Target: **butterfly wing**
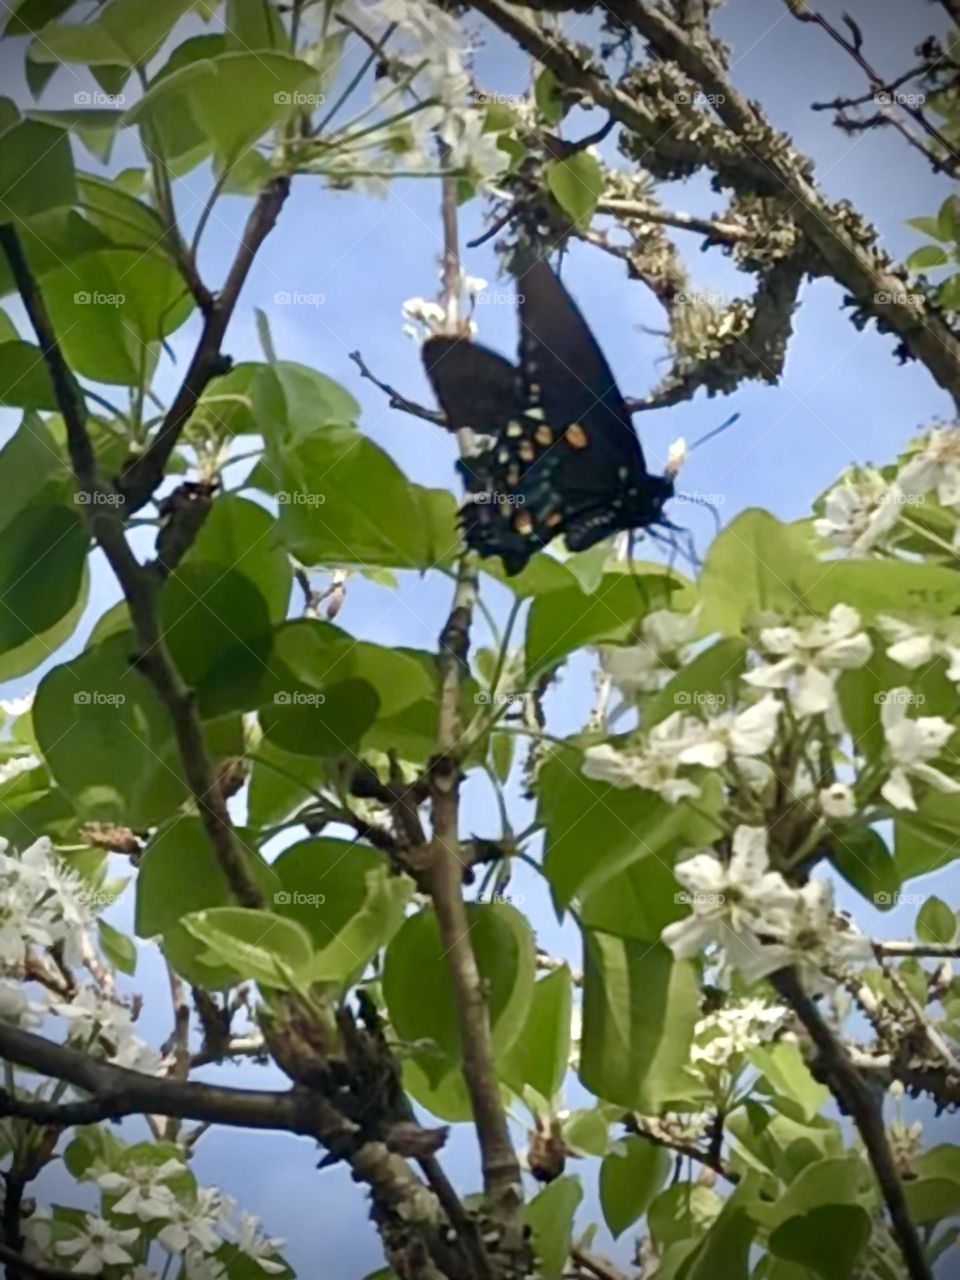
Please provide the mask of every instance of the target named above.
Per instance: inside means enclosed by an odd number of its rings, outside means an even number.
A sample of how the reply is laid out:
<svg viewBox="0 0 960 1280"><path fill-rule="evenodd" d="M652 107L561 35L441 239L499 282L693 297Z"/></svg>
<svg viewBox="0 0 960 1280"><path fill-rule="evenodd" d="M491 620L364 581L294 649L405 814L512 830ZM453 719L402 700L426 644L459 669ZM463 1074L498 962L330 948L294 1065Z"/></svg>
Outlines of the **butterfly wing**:
<svg viewBox="0 0 960 1280"><path fill-rule="evenodd" d="M423 356L426 371L452 431L466 427L495 438L493 446L457 463L468 495L461 511L461 524L466 544L484 556L501 555L508 574L517 573L552 534L542 538L521 514L526 505L521 483L524 467L519 458L516 437L510 433L510 424L518 422L522 414L521 377L516 367L493 351L462 338L435 337L424 343Z"/></svg>

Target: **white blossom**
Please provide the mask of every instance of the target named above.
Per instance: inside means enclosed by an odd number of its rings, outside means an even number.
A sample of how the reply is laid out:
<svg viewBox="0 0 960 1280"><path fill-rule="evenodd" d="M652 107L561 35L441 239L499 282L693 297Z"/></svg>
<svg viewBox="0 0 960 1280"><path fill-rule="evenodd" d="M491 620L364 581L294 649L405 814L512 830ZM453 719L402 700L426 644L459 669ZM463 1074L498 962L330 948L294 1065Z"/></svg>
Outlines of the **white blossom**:
<svg viewBox="0 0 960 1280"><path fill-rule="evenodd" d="M228 1197L224 1197L215 1188L199 1188L194 1206L179 1205L179 1215L176 1221L168 1223L158 1233L159 1242L172 1253L192 1255L216 1252L222 1242L221 1230L232 1203Z"/></svg>
<svg viewBox="0 0 960 1280"><path fill-rule="evenodd" d="M828 818L845 819L853 817L857 808L855 795L851 787L843 783L836 782L827 787L822 788L819 792L819 805L822 813Z"/></svg>
<svg viewBox="0 0 960 1280"><path fill-rule="evenodd" d="M15 756L0 765L0 785L10 781L17 777L38 767L41 763L40 758L34 754L30 753L25 755Z"/></svg>
<svg viewBox="0 0 960 1280"><path fill-rule="evenodd" d="M268 1274L280 1274L286 1270L285 1264L276 1260L275 1255L283 1249L285 1241L279 1238L266 1237L263 1233L260 1219L248 1213L241 1213L238 1238L236 1242L239 1251L253 1260Z"/></svg>
<svg viewBox="0 0 960 1280"><path fill-rule="evenodd" d="M949 665L946 674L948 679L960 684L960 635L954 622L939 624L936 630L914 625L888 615L879 615L876 620L878 627L890 643L886 651L892 660L905 667L912 670L928 664L938 657L947 658Z"/></svg>
<svg viewBox="0 0 960 1280"><path fill-rule="evenodd" d="M14 719L32 709L35 697L35 692L28 693L11 699L0 699L0 707L7 716Z"/></svg>
<svg viewBox="0 0 960 1280"><path fill-rule="evenodd" d="M861 667L869 658L872 651L871 639L861 628L860 616L856 610L844 604L836 604L826 620L814 619L798 625L762 628L760 635L760 647L775 660L747 672L743 678L754 687L786 691L796 714L801 717L832 711L835 706L834 681L839 670Z"/></svg>
<svg viewBox="0 0 960 1280"><path fill-rule="evenodd" d="M926 438L924 445L900 469L897 475L897 484L908 495L924 495L935 489L939 502L945 507L960 507L960 431L955 427L933 429Z"/></svg>
<svg viewBox="0 0 960 1280"><path fill-rule="evenodd" d="M753 999L725 1007L698 1021L694 1030L695 1042L691 1050L691 1062L696 1063L702 1062L715 1066L724 1066L733 1057L771 1039L783 1025L789 1011L785 1006L768 1005L761 999Z"/></svg>
<svg viewBox="0 0 960 1280"><path fill-rule="evenodd" d="M677 475L687 460L689 451L684 437L680 437L669 446L665 471L666 475L673 477Z"/></svg>
<svg viewBox="0 0 960 1280"><path fill-rule="evenodd" d="M628 646L602 646L599 651L602 668L617 688L626 693L654 691L663 687L674 674L675 669L682 659L682 654L695 638L698 622L696 611L685 613L668 610L657 610L645 616L641 625L641 637L637 644Z"/></svg>
<svg viewBox="0 0 960 1280"><path fill-rule="evenodd" d="M770 869L765 828L741 826L734 832L731 861L727 865L712 851L703 851L677 864L674 870L675 878L688 891L693 909L692 914L665 927L660 937L678 959L693 957L707 943L721 943L729 952L732 947L740 957L750 954L760 966L757 976L782 966L784 960L777 948L765 947L756 936L757 932L769 933L781 926L780 917L793 908L795 893L780 873Z"/></svg>
<svg viewBox="0 0 960 1280"><path fill-rule="evenodd" d="M185 1172L185 1166L177 1159L170 1159L159 1165L137 1164L127 1169L122 1173L110 1170L100 1175L96 1180L100 1189L109 1195L120 1197L112 1206L113 1213L134 1215L143 1221L176 1218L178 1211L178 1200L165 1180Z"/></svg>
<svg viewBox="0 0 960 1280"><path fill-rule="evenodd" d="M0 1020L27 1028L38 1026L42 1023L47 1011L46 1003L30 1000L20 984L5 980L0 980Z"/></svg>
<svg viewBox="0 0 960 1280"><path fill-rule="evenodd" d="M64 1257L77 1258L71 1269L78 1274L99 1275L105 1267L132 1263L133 1259L126 1247L138 1240L140 1233L139 1228L118 1229L102 1218L90 1215L86 1220L83 1230L73 1237L57 1241L54 1246L55 1252Z"/></svg>
<svg viewBox="0 0 960 1280"><path fill-rule="evenodd" d="M846 474L825 497L824 515L813 521L814 531L831 545L848 549L855 555L863 555L882 543L898 521L904 495L899 485L889 483L874 469L860 469Z"/></svg>
<svg viewBox="0 0 960 1280"><path fill-rule="evenodd" d="M610 744L599 744L586 750L581 772L588 778L606 782L620 788L638 787L656 792L669 803L676 803L683 798L700 796L700 789L692 779L679 775L680 754L685 744L683 729L685 719L680 712L675 712L654 726L648 735L642 749L634 755L618 751Z"/></svg>
<svg viewBox="0 0 960 1280"><path fill-rule="evenodd" d="M906 687L887 691L881 709L881 720L885 737L887 755L893 767L888 778L881 788L881 794L896 809L916 810L910 779L914 778L946 793L960 793L960 783L928 763L940 754L954 733L954 727L941 716L910 717L907 710L914 697Z"/></svg>
<svg viewBox="0 0 960 1280"><path fill-rule="evenodd" d="M719 768L732 757L757 757L769 750L775 740L781 705L774 696L768 694L756 704L739 713L732 711L711 717L698 729L694 721L689 731L690 743L680 751L679 759L682 764L699 764L711 768Z"/></svg>

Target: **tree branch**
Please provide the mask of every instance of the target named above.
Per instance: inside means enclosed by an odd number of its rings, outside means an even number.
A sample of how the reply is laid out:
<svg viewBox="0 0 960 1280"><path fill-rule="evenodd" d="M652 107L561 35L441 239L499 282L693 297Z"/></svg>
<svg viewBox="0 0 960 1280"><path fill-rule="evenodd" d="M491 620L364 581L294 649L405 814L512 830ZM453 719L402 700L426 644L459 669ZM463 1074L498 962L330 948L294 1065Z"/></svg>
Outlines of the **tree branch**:
<svg viewBox="0 0 960 1280"><path fill-rule="evenodd" d="M271 180L258 196L242 233L239 247L222 289L210 302L199 341L180 387L156 434L145 451L129 463L117 479L118 490L125 497L128 514L133 514L149 501L164 478L166 465L199 398L211 380L229 370L229 360L222 355L220 348L243 286L259 249L273 228L289 192L290 178L280 175Z"/></svg>
<svg viewBox="0 0 960 1280"><path fill-rule="evenodd" d="M796 970L789 968L772 974L770 981L802 1022L818 1052L816 1066L841 1106L853 1119L864 1145L890 1216L891 1225L911 1280L933 1280L920 1237L909 1213L902 1183L887 1138L880 1105L851 1059L849 1053L821 1016L814 1001L806 994Z"/></svg>

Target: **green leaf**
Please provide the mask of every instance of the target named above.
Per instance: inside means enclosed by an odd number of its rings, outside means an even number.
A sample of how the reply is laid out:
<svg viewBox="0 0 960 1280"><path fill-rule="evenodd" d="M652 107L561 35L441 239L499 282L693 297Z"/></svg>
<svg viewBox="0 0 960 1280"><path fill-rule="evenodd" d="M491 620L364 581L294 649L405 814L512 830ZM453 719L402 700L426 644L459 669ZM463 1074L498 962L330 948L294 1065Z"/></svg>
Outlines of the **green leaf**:
<svg viewBox="0 0 960 1280"><path fill-rule="evenodd" d="M498 1073L517 1093L521 1093L524 1085L530 1085L547 1100L560 1090L566 1074L569 1055L572 1006L570 969L564 966L539 980L534 986L524 1028L512 1046L498 1063Z"/></svg>
<svg viewBox="0 0 960 1280"><path fill-rule="evenodd" d="M57 401L42 353L39 347L29 343L18 340L0 343L0 405L40 410L57 410Z"/></svg>
<svg viewBox="0 0 960 1280"><path fill-rule="evenodd" d="M270 618L278 622L287 618L293 574L289 558L278 544L276 520L259 504L234 494L226 494L216 499L184 562L189 565L193 560L237 570L254 585L267 605Z"/></svg>
<svg viewBox="0 0 960 1280"><path fill-rule="evenodd" d="M33 120L21 120L6 128L0 136L0 222L27 222L39 214L58 207L69 206L75 201L77 193L71 148L67 130Z"/></svg>
<svg viewBox="0 0 960 1280"><path fill-rule="evenodd" d="M94 20L83 24L51 23L43 28L42 35L31 47L30 56L35 62L74 63L130 69L145 62L158 48L178 20L193 4L193 0L165 0L161 5L152 0L108 0Z"/></svg>
<svg viewBox="0 0 960 1280"><path fill-rule="evenodd" d="M847 1280L858 1271L856 1263L871 1233L870 1216L862 1206L849 1204L825 1204L783 1223L770 1235L769 1246L773 1254L811 1269L824 1280Z"/></svg>
<svg viewBox="0 0 960 1280"><path fill-rule="evenodd" d="M100 232L105 239L104 247L109 243L127 249L136 248L139 252L168 257L167 241L162 220L157 212L121 185L118 177L108 179L94 174L80 173L78 177L79 204L84 217L90 226Z"/></svg>
<svg viewBox="0 0 960 1280"><path fill-rule="evenodd" d="M38 636L51 630L74 609L80 595L84 578L89 539L77 507L38 502L17 512L3 529L3 541L0 553L0 654L23 649Z"/></svg>
<svg viewBox="0 0 960 1280"><path fill-rule="evenodd" d="M418 1059L429 1080L436 1085L452 1064L460 1061L461 1047L446 947L441 941L433 911L426 908L406 920L387 948L383 977L383 993L396 1034L405 1041L432 1041L440 1052L418 1054ZM506 904L471 904L466 908L471 942L486 989L494 1049L499 1056L511 1047L523 1027L532 997L535 969L533 939L528 923L518 910ZM429 1001L422 996L429 989Z"/></svg>
<svg viewBox="0 0 960 1280"><path fill-rule="evenodd" d="M313 950L309 935L300 925L267 911L235 907L218 907L187 915L183 921L184 928L206 948L200 957L201 962L230 969L238 980L253 980L266 987L287 988L293 983L308 983Z"/></svg>
<svg viewBox="0 0 960 1280"><path fill-rule="evenodd" d="M864 1174L864 1167L858 1156L847 1153L841 1156L825 1158L806 1165L774 1204L755 1204L752 1209L753 1215L768 1228L773 1229L795 1217L822 1206L855 1205Z"/></svg>
<svg viewBox="0 0 960 1280"><path fill-rule="evenodd" d="M747 1280L750 1275L750 1263L751 1249L757 1228L745 1206L745 1197L738 1188L724 1206L689 1262L682 1270L683 1280L713 1280L722 1275L725 1280Z"/></svg>
<svg viewBox="0 0 960 1280"><path fill-rule="evenodd" d="M161 621L171 654L187 684L196 691L198 711L204 718L233 710L249 710L257 704L256 690L268 667L273 638L268 605L257 588L242 572L190 557L165 582L160 600Z"/></svg>
<svg viewBox="0 0 960 1280"><path fill-rule="evenodd" d="M668 1151L636 1135L629 1135L619 1141L616 1148L604 1157L600 1171L600 1199L604 1220L615 1239L645 1214L653 1197L660 1191L670 1172L673 1163Z"/></svg>
<svg viewBox="0 0 960 1280"><path fill-rule="evenodd" d="M678 1243L692 1236L700 1237L719 1215L723 1206L723 1201L716 1193L704 1186L681 1183L668 1188L655 1197L648 1211L647 1221L650 1232L660 1253L671 1244Z"/></svg>
<svg viewBox="0 0 960 1280"><path fill-rule="evenodd" d="M360 974L377 950L388 942L402 922L404 908L413 888L408 878L393 874L383 855L356 843L333 839L307 839L287 848L271 866L283 886L273 891L273 911L297 922L311 937L316 951L311 970L316 981L343 981Z"/></svg>
<svg viewBox="0 0 960 1280"><path fill-rule="evenodd" d="M700 1015L697 973L693 963L676 961L664 945L620 938L593 930L584 930L583 1032L579 1075L582 1083L597 1096L650 1115L682 1093L693 1028Z"/></svg>
<svg viewBox="0 0 960 1280"><path fill-rule="evenodd" d="M662 690L646 702L644 709L644 725L652 726L677 710L687 713L690 708L707 707L713 712L720 711L727 705L734 706L737 700L738 684L746 665L747 644L741 637L732 636L718 640L682 667Z"/></svg>
<svg viewBox="0 0 960 1280"><path fill-rule="evenodd" d="M804 1120L811 1121L830 1097L830 1091L814 1079L809 1070L797 1045L786 1040L772 1045L759 1045L750 1050L748 1056L755 1067L762 1072L773 1089L797 1104Z"/></svg>
<svg viewBox="0 0 960 1280"><path fill-rule="evenodd" d="M280 823L310 800L315 800L321 781L325 779L325 761L313 757L285 752L267 739L263 739L258 745L252 758L253 768L248 791L249 824L257 828Z"/></svg>
<svg viewBox="0 0 960 1280"><path fill-rule="evenodd" d="M951 260L944 249L936 245L924 245L911 253L905 262L908 270L915 271L945 265Z"/></svg>
<svg viewBox="0 0 960 1280"><path fill-rule="evenodd" d="M938 1222L956 1215L960 1210L960 1184L952 1178L932 1177L924 1177L904 1183L904 1191L910 1216L919 1225Z"/></svg>
<svg viewBox="0 0 960 1280"><path fill-rule="evenodd" d="M108 163L123 116L122 110L109 108L79 108L51 111L31 111L28 118L60 128L64 128L75 134L91 154L104 164Z"/></svg>
<svg viewBox="0 0 960 1280"><path fill-rule="evenodd" d="M69 8L75 0L20 0L8 7L9 16L4 32L7 37L18 35L35 34Z"/></svg>
<svg viewBox="0 0 960 1280"><path fill-rule="evenodd" d="M282 21L277 11L263 0L227 0L225 22L226 46L233 51L282 50L286 48L289 41Z"/></svg>
<svg viewBox="0 0 960 1280"><path fill-rule="evenodd" d="M956 936L957 920L955 913L944 901L935 896L929 896L918 913L916 921L916 935L919 941L929 943L950 944Z"/></svg>
<svg viewBox="0 0 960 1280"><path fill-rule="evenodd" d="M561 1280L570 1249L575 1214L584 1194L578 1177L568 1175L557 1178L537 1194L527 1205L525 1215L532 1237L534 1253L538 1262L538 1274L545 1280Z"/></svg>
<svg viewBox="0 0 960 1280"><path fill-rule="evenodd" d="M295 57L275 52L227 52L179 67L152 82L144 96L128 111L128 122L155 127L161 135L175 128L178 115L186 107L200 131L210 139L221 171L237 160L274 126L282 123L301 108L297 104L298 95L310 89L317 82L317 70Z"/></svg>
<svg viewBox="0 0 960 1280"><path fill-rule="evenodd" d="M137 879L134 930L140 938L158 937L177 925L188 914L210 908L229 905L232 898L230 886L200 821L195 817L181 816L162 827L151 840L139 864ZM279 875L257 855L248 850L238 835L237 842L248 871L268 898L283 887Z"/></svg>
<svg viewBox="0 0 960 1280"><path fill-rule="evenodd" d="M946 309L955 311L960 309L960 272L950 277L941 283L937 290L937 301Z"/></svg>
<svg viewBox="0 0 960 1280"><path fill-rule="evenodd" d="M424 523L421 500L393 461L377 446L351 428L335 425L284 450L282 459L269 462L280 504L280 529L287 546L301 561L311 564L367 564L425 569L448 558L459 542L453 524L453 498L447 493L441 500L451 519L439 546L433 529Z"/></svg>
<svg viewBox="0 0 960 1280"><path fill-rule="evenodd" d="M549 161L545 168L546 179L549 190L557 202L578 228L582 229L589 225L590 219L603 192L604 184L603 172L599 161L586 151L580 151L566 157Z"/></svg>
<svg viewBox="0 0 960 1280"><path fill-rule="evenodd" d="M112 249L77 256L65 267L48 272L44 280L44 297L64 353L80 374L100 382L136 387L149 380L156 366L163 339L180 327L194 307L179 272L165 259L136 250Z"/></svg>
<svg viewBox="0 0 960 1280"><path fill-rule="evenodd" d="M137 963L137 946L130 937L116 929L104 920L97 921L100 946L110 963L125 974L131 975L135 974Z"/></svg>
<svg viewBox="0 0 960 1280"><path fill-rule="evenodd" d="M561 85L555 73L549 67L545 67L537 74L534 84L534 98L541 115L548 124L557 124L566 113L567 108L564 104Z"/></svg>
<svg viewBox="0 0 960 1280"><path fill-rule="evenodd" d="M606 574L594 594L585 595L579 585L535 596L529 613L525 645L527 670L529 680L583 645L601 642L627 642L634 637L645 614L652 610L668 607L670 594L676 584L664 575L646 575L636 578L631 575L612 573Z"/></svg>
<svg viewBox="0 0 960 1280"><path fill-rule="evenodd" d="M952 237L948 235L941 235L939 220L928 216L920 216L906 220L906 224L922 233L935 239L947 241Z"/></svg>
<svg viewBox="0 0 960 1280"><path fill-rule="evenodd" d="M715 538L709 549L700 577L702 604L701 627L706 632L718 631L736 635L750 619L765 612L787 613L802 604L808 584L828 571L812 555L801 532L780 522L766 511L751 509L740 514Z"/></svg>
<svg viewBox="0 0 960 1280"><path fill-rule="evenodd" d="M960 855L960 796L944 794L931 789L919 798L917 812L899 811L895 823L894 857L899 871L904 880L943 868Z"/></svg>
<svg viewBox="0 0 960 1280"><path fill-rule="evenodd" d="M845 827L830 831L829 838L829 858L835 869L867 900L883 911L893 905L902 882L897 865L884 839L871 827Z"/></svg>
<svg viewBox="0 0 960 1280"><path fill-rule="evenodd" d="M655 793L638 788L619 789L585 777L581 771L582 753L573 746L555 749L541 767L538 786L538 822L547 830L544 870L558 904L565 907L578 895L584 898L609 882L615 886L620 874L633 865L649 858L669 864L678 849L712 843L722 831L719 825L714 826L683 802L671 806ZM586 846L581 824L586 813L590 813L590 839ZM705 793L697 809L709 808L714 801ZM658 927L651 939L660 935Z"/></svg>

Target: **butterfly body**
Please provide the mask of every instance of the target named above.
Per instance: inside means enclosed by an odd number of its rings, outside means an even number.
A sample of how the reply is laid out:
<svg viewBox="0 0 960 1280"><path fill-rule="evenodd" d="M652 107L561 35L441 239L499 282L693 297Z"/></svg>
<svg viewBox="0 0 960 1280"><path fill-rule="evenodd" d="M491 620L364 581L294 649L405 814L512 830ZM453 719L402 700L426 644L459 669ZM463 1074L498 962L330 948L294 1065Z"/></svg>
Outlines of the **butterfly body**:
<svg viewBox="0 0 960 1280"><path fill-rule="evenodd" d="M628 411L607 364L585 320L553 271L541 260L520 277L520 357L518 367L466 339L433 337L423 346L426 369L452 429L467 427L492 439L490 446L458 463L467 493L460 517L466 543L483 556L500 556L509 575L519 572L535 552L561 533L571 551L583 550L621 530L649 527L662 519L663 506L673 493L672 478L650 475Z"/></svg>

